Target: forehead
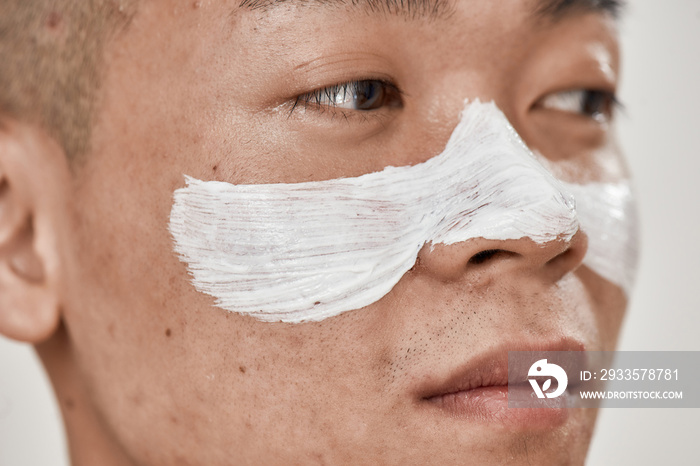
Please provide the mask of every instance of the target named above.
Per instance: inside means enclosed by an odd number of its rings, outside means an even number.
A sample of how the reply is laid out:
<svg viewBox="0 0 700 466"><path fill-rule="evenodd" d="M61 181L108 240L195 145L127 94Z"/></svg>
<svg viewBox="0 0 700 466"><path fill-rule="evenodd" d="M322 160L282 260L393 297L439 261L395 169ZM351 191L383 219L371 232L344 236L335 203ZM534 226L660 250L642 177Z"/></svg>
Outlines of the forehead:
<svg viewBox="0 0 700 466"><path fill-rule="evenodd" d="M498 47L500 52L516 52L531 44L523 41L523 36L532 37L549 33L562 24L580 23L587 18L589 24L603 20L607 26L613 25L620 8L620 0L500 0L496 2L488 0L244 0L233 8L231 16L247 37L237 37L252 43L250 32L262 40L274 41L275 35L285 42L293 37L295 42L286 42L283 46L293 53L298 46L308 45L321 51L335 37L337 41L354 41L357 49L376 47L380 49L383 42L404 50L408 44L401 35L410 30L407 37L422 41L422 45L431 40L433 48L440 48L439 53L444 54L450 49L444 39L459 41L453 45L468 44L475 48L488 49Z"/></svg>
<svg viewBox="0 0 700 466"><path fill-rule="evenodd" d="M199 0L193 3L174 2L170 0L142 4L136 16L147 24L144 32L162 36L178 36L186 41L197 42L217 34L247 45L265 37L265 31L280 34L292 34L301 39L312 34L328 36L348 35L348 21L352 19L351 27L355 33L378 32L370 29L371 25L402 19L405 26L422 25L422 32L427 31L445 36L454 36L454 32L468 32L473 40L477 35L502 36L504 28L517 33L547 30L568 19L585 17L592 13L601 18L615 19L620 9L622 0L501 0L497 2L485 0L236 0L229 2L208 2ZM514 31L513 24L528 26ZM287 48L293 48L298 43L288 43ZM172 45L179 45L176 39ZM194 35L192 29L198 29Z"/></svg>

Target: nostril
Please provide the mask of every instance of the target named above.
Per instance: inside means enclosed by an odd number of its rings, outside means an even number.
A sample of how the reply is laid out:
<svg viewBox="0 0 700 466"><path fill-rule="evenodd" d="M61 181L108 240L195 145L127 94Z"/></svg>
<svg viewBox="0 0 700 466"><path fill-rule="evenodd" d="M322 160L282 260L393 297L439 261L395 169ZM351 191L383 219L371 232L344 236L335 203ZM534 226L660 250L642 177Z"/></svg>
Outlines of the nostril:
<svg viewBox="0 0 700 466"><path fill-rule="evenodd" d="M497 249L490 249L488 250L480 251L471 257L468 262L471 264L480 264L488 260L503 250Z"/></svg>

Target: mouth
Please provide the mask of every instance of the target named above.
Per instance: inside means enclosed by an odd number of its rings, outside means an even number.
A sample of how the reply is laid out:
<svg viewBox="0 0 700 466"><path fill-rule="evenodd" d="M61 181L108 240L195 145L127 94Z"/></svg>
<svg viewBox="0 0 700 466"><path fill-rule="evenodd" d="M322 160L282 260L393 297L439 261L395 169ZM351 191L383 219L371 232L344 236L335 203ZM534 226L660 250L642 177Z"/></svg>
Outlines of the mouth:
<svg viewBox="0 0 700 466"><path fill-rule="evenodd" d="M574 339L562 339L541 344L534 344L526 342L503 344L484 354L473 358L445 374L439 375L429 375L416 393L419 405L433 415L455 419L494 425L501 425L517 430L536 430L554 428L566 422L571 412L568 390L555 400L547 400L546 407L528 408L520 408L508 407L509 393L522 399L534 392L525 375L520 379L509 378L508 367L508 351L531 351L536 352L559 351L584 351L584 344Z"/></svg>

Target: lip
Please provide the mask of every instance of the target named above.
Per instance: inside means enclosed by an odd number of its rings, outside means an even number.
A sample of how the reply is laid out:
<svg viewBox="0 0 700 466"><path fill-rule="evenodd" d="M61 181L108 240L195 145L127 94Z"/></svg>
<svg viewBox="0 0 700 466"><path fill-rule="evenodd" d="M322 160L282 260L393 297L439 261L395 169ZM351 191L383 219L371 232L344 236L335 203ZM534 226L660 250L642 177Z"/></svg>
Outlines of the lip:
<svg viewBox="0 0 700 466"><path fill-rule="evenodd" d="M567 338L541 343L535 343L522 339L513 338L511 343L501 344L490 351L472 358L463 364L446 374L428 374L415 393L422 407L440 416L447 416L454 419L465 420L504 425L517 430L536 430L553 428L564 424L570 415L569 390L555 400L547 400L547 408L508 408L508 351L531 351L536 352L559 351L585 351L585 345L576 339ZM524 378L518 381L510 380L511 390L533 390Z"/></svg>

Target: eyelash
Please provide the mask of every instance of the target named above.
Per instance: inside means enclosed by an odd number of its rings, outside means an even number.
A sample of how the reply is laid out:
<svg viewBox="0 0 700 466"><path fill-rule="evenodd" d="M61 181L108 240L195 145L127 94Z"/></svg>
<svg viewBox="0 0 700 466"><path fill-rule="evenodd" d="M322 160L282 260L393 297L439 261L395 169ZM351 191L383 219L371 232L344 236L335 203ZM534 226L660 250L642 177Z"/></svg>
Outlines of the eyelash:
<svg viewBox="0 0 700 466"><path fill-rule="evenodd" d="M606 90L584 89L577 89L558 92L549 94L541 100L541 107L575 114L581 115L599 122L606 122L611 120L614 116L616 110L624 107L614 93Z"/></svg>
<svg viewBox="0 0 700 466"><path fill-rule="evenodd" d="M383 107L398 108L403 106L402 92L394 84L382 80L368 79L351 81L322 88L297 96L291 110L290 115L300 104L306 109L311 106L318 110L333 109L368 113Z"/></svg>
<svg viewBox="0 0 700 466"><path fill-rule="evenodd" d="M394 84L382 80L369 79L351 81L322 88L297 96L289 115L301 104L306 109L311 105L317 110L333 109L343 111L343 115L347 118L349 114L357 112L366 114L384 107L397 108L403 106L403 94ZM575 89L548 94L541 101L541 107L580 115L601 122L606 122L612 119L616 110L624 107L614 93L606 90L584 89ZM370 95L376 92L380 94Z"/></svg>

